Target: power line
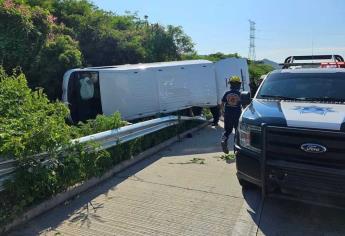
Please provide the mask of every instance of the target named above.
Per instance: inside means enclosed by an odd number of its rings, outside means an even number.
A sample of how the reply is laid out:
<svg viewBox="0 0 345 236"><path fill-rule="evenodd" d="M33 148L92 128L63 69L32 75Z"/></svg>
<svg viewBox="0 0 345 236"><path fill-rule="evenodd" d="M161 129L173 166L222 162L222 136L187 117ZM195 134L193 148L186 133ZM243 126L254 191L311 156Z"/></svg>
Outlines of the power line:
<svg viewBox="0 0 345 236"><path fill-rule="evenodd" d="M257 60L256 59L255 44L255 38L256 23L254 21L250 20L249 21L250 25L250 29L249 44L249 51L248 58L253 61Z"/></svg>

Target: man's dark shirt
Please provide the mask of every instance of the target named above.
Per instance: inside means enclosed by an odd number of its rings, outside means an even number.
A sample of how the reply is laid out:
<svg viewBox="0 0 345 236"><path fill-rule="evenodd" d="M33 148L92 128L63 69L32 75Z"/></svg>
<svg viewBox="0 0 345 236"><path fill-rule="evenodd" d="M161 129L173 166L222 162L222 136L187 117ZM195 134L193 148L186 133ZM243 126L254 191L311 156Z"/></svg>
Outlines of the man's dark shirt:
<svg viewBox="0 0 345 236"><path fill-rule="evenodd" d="M241 114L241 101L240 96L241 94L239 90L237 89L232 89L229 91L225 92L225 93L222 99L222 102L224 102L225 106L224 116L230 116L234 115L236 116Z"/></svg>

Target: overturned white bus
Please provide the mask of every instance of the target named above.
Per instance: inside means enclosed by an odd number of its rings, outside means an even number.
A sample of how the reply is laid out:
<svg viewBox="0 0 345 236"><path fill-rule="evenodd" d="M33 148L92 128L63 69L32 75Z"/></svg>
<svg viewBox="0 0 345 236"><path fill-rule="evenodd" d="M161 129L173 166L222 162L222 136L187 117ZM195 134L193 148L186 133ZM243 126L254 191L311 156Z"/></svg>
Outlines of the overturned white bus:
<svg viewBox="0 0 345 236"><path fill-rule="evenodd" d="M156 115L162 113L169 113L192 107L214 107L219 103L224 92L228 89L226 80L233 75L239 75L242 79L242 90L249 91L249 81L248 68L246 59L228 58L215 63L205 60L197 60L141 64L99 67L93 67L69 70L65 73L63 83L63 101L69 106L73 122L83 121L94 118L98 114L110 115L119 111L124 119L129 120Z"/></svg>

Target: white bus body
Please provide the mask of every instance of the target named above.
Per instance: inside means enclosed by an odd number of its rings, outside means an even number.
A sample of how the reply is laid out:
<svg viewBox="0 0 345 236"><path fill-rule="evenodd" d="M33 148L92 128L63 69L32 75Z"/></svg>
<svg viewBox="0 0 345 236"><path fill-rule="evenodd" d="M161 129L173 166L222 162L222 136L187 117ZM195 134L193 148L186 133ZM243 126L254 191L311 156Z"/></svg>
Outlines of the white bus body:
<svg viewBox="0 0 345 236"><path fill-rule="evenodd" d="M230 76L238 76L240 77L242 82L241 91L250 91L250 87L249 86L250 82L248 68L247 60L243 58L227 58L214 63L215 68L215 72L217 87L217 96L218 102L220 105L222 97L223 96L225 92L229 90L229 84L227 83Z"/></svg>
<svg viewBox="0 0 345 236"><path fill-rule="evenodd" d="M63 101L69 105L73 121L84 120L94 118L94 116L101 113L106 115L110 115L118 111L121 113L123 119L130 120L155 115L161 113L168 113L191 107L210 107L215 106L220 103L221 97L225 91L229 89L226 83L226 79L233 75L237 75L241 77L244 82L244 90L249 91L248 67L245 59L236 59L230 58L215 63L205 60L197 60L141 64L104 67L93 67L82 69L75 69L67 71L64 76L63 89Z"/></svg>

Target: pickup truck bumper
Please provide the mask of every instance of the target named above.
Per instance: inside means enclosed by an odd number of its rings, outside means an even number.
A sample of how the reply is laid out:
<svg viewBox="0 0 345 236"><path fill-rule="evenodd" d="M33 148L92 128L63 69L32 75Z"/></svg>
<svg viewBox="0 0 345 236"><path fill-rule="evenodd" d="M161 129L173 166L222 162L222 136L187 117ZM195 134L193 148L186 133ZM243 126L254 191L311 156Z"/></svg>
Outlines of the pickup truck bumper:
<svg viewBox="0 0 345 236"><path fill-rule="evenodd" d="M323 155L303 154L299 148L302 143L311 142L308 137L315 140L313 131L273 127L268 129L263 129L263 132L267 132L263 136L263 149L261 154L255 153L248 150L244 149L237 145L235 146L237 174L238 178L252 183L261 187L264 195L281 196L298 200L311 202L319 204L345 207L345 170L344 166L345 162L345 141L343 141L344 145L338 145L344 140L345 134L330 132L324 132L323 140L320 140L323 144L328 145L330 152L337 151L334 153L329 153L325 156ZM287 142L288 150L282 143L288 139L277 139L277 135L285 134L284 131L290 138ZM292 136L293 132L302 132L305 136L298 135ZM315 137L321 137L319 131ZM273 142L270 136L274 137ZM282 145L281 147L276 145Z"/></svg>
<svg viewBox="0 0 345 236"><path fill-rule="evenodd" d="M248 150L243 149L240 147L236 145L235 147L236 159L237 177L244 180L254 184L260 187L262 187L261 176L261 167L260 155L255 153Z"/></svg>

